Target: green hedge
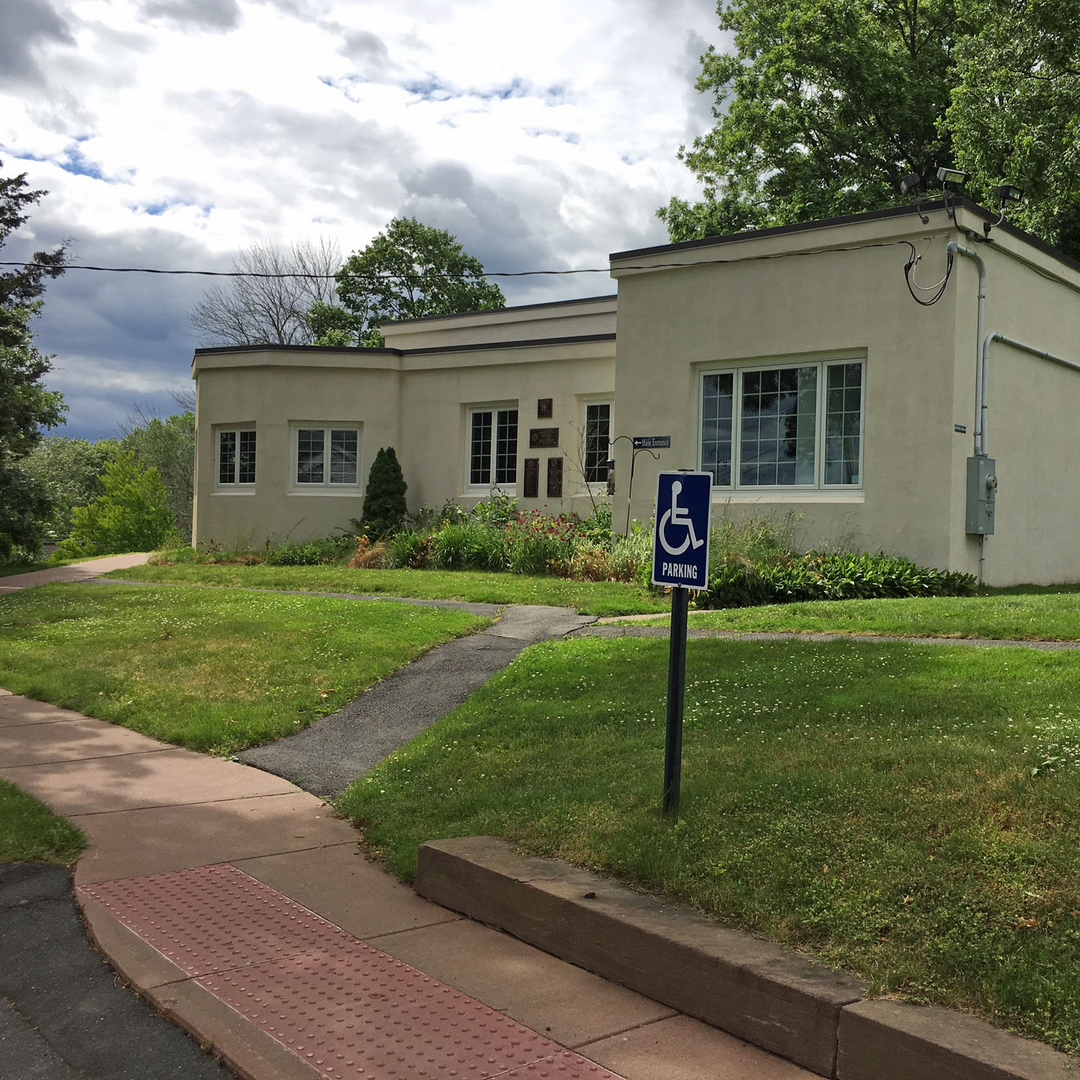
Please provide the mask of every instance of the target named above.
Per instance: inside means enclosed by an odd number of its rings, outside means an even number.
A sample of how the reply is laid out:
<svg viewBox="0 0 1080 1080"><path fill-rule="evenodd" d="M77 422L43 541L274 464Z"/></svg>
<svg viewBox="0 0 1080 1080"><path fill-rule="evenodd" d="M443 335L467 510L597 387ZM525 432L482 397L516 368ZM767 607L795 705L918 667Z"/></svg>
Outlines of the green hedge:
<svg viewBox="0 0 1080 1080"><path fill-rule="evenodd" d="M810 552L805 555L786 558L771 564L755 565L742 562L721 562L711 567L708 588L698 593L694 602L697 608L739 607L804 601L924 596L965 596L974 593L976 581L973 575L921 567L902 557L884 554L823 554Z"/></svg>

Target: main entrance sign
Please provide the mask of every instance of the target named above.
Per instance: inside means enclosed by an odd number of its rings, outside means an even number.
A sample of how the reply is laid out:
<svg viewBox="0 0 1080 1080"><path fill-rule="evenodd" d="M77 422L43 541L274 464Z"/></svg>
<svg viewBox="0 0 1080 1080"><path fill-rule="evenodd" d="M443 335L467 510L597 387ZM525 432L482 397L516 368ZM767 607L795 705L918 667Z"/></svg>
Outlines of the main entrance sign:
<svg viewBox="0 0 1080 1080"><path fill-rule="evenodd" d="M659 585L703 589L707 586L712 475L704 472L659 472L658 479L653 556L652 583Z"/></svg>

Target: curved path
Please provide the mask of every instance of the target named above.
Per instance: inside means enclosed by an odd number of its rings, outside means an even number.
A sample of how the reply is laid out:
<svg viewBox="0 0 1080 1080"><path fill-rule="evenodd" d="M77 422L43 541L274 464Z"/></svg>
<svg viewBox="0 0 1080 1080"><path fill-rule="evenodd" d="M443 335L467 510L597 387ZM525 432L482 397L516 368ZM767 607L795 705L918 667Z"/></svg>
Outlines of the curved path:
<svg viewBox="0 0 1080 1080"><path fill-rule="evenodd" d="M513 606L500 610L490 605L461 605L474 614L499 614L498 621L481 633L453 640L434 649L360 695L341 710L280 741L240 753L239 760L290 780L305 790L332 799L375 764L457 706L530 644L566 635L595 621L592 617L576 615L568 609L534 606Z"/></svg>

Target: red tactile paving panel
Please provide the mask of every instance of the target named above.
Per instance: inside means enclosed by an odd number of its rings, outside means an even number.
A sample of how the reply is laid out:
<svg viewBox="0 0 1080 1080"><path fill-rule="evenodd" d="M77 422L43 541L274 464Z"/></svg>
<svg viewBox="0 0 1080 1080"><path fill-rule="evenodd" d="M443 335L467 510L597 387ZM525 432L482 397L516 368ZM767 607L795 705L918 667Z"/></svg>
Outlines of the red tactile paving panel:
<svg viewBox="0 0 1080 1080"><path fill-rule="evenodd" d="M81 890L189 975L193 976L241 965L254 964L305 951L324 949L329 943L356 940L332 924L228 864L80 886Z"/></svg>
<svg viewBox="0 0 1080 1080"><path fill-rule="evenodd" d="M495 1077L518 1077L530 1080L619 1080L613 1074L472 999L373 948L235 868L224 865L83 886L82 890L199 983L330 1080L490 1080Z"/></svg>

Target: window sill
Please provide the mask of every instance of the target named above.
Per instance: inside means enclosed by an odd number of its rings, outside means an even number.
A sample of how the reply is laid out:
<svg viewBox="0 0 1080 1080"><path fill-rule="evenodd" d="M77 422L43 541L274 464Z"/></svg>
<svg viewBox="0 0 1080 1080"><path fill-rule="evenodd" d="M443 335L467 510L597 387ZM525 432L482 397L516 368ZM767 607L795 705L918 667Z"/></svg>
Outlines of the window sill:
<svg viewBox="0 0 1080 1080"><path fill-rule="evenodd" d="M801 492L790 490L777 490L767 489L759 491L739 490L735 491L713 487L712 503L772 503L857 504L865 502L865 491L861 489L849 492L814 489Z"/></svg>
<svg viewBox="0 0 1080 1080"><path fill-rule="evenodd" d="M214 489L211 494L214 496L248 496L256 494L255 485L246 485L248 486L233 488L223 487Z"/></svg>
<svg viewBox="0 0 1080 1080"><path fill-rule="evenodd" d="M292 487L285 493L289 496L312 497L345 497L354 498L363 496L363 490L357 487L349 488L332 488L325 486L313 486L309 488Z"/></svg>

